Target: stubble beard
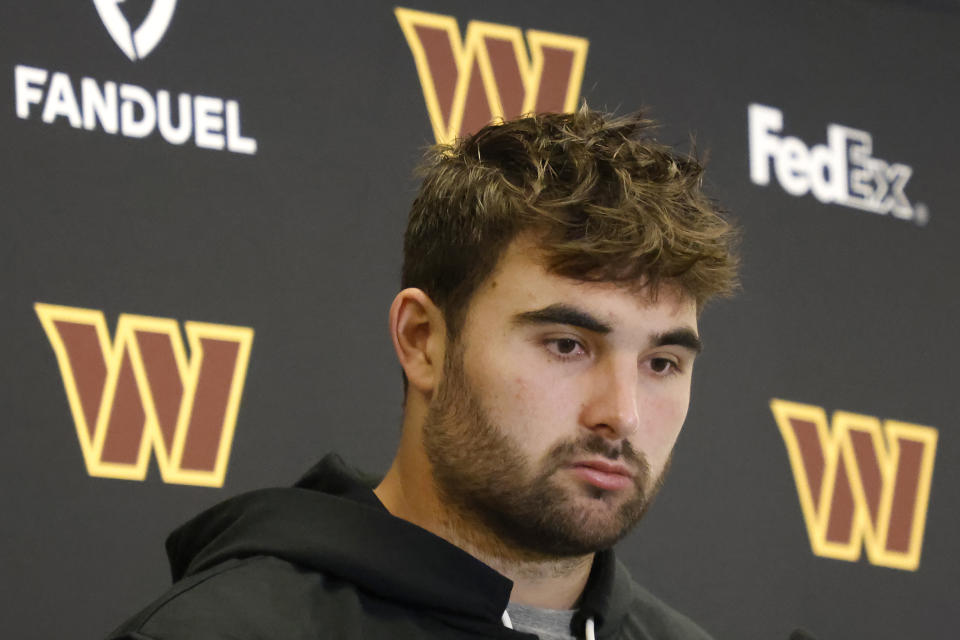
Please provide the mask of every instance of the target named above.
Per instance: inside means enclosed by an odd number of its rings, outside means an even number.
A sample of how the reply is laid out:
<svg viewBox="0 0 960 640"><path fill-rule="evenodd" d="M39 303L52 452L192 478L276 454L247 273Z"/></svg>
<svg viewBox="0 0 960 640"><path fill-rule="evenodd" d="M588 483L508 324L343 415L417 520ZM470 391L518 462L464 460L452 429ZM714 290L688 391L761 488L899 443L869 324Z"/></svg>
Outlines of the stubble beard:
<svg viewBox="0 0 960 640"><path fill-rule="evenodd" d="M539 462L527 459L507 430L493 423L464 373L462 344L449 344L442 382L425 418L423 442L440 498L466 528L479 526L497 538L498 554L531 560L573 558L610 548L641 519L662 483L663 474L651 482L649 466L643 453L635 450L625 441L613 442L593 432L555 444ZM561 479L565 467L577 459L597 455L629 465L634 474L633 494L625 498L622 493Z"/></svg>

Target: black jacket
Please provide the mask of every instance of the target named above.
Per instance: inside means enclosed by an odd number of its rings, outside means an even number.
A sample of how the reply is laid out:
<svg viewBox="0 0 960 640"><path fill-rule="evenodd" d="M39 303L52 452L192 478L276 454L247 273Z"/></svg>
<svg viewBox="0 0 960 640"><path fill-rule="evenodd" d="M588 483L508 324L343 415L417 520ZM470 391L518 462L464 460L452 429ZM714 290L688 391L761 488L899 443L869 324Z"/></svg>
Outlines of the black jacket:
<svg viewBox="0 0 960 640"><path fill-rule="evenodd" d="M513 585L508 579L455 546L414 525L390 515L367 486L333 454L320 462L293 488L260 490L232 498L206 511L171 534L166 544L175 583L170 590L111 634L111 640L262 640L477 638L521 639L534 637L505 628L500 621ZM699 627L637 586L610 550L598 554L573 625L576 637L583 637L586 618L594 617L597 638L710 640Z"/></svg>

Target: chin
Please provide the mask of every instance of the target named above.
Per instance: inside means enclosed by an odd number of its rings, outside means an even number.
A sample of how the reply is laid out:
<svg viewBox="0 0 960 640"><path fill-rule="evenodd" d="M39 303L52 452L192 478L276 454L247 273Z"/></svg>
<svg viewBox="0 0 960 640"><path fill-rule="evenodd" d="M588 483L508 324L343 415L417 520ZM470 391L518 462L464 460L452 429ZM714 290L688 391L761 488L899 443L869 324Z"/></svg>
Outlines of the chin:
<svg viewBox="0 0 960 640"><path fill-rule="evenodd" d="M611 492L590 487L586 489L580 488L576 495L570 496L562 508L557 509L549 516L541 520L540 539L556 556L580 556L610 548L627 534L639 520L645 510L646 506L642 500L637 498L637 492L633 491L626 495L615 495L621 492Z"/></svg>

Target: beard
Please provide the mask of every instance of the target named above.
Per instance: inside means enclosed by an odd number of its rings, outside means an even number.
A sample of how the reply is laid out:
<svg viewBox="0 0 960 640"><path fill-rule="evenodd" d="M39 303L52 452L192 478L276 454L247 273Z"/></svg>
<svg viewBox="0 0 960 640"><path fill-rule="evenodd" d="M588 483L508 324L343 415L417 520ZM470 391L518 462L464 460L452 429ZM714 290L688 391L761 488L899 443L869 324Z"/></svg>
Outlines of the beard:
<svg viewBox="0 0 960 640"><path fill-rule="evenodd" d="M596 433L558 442L538 461L529 460L509 429L494 423L463 372L463 346L455 341L449 347L444 365L444 376L425 419L423 435L425 449L441 500L467 525L476 523L490 532L513 553L532 558L571 558L610 548L642 518L662 483L663 473L652 482L646 457L624 440L611 440ZM599 455L611 460L620 460L633 471L633 486L619 491L610 491L562 478L564 468L589 454Z"/></svg>

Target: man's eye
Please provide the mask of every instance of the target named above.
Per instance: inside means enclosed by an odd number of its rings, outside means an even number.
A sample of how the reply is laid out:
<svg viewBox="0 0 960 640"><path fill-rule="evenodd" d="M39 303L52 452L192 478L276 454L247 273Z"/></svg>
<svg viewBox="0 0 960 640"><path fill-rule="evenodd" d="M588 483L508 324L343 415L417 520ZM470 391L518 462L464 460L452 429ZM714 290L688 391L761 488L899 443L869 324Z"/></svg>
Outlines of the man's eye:
<svg viewBox="0 0 960 640"><path fill-rule="evenodd" d="M655 358L650 361L651 368L655 373L662 374L671 374L679 371L678 365L674 360L667 358Z"/></svg>
<svg viewBox="0 0 960 640"><path fill-rule="evenodd" d="M575 356L585 351L583 347L577 340L569 338L559 338L557 339L552 339L547 342L548 347L555 355L564 356Z"/></svg>

